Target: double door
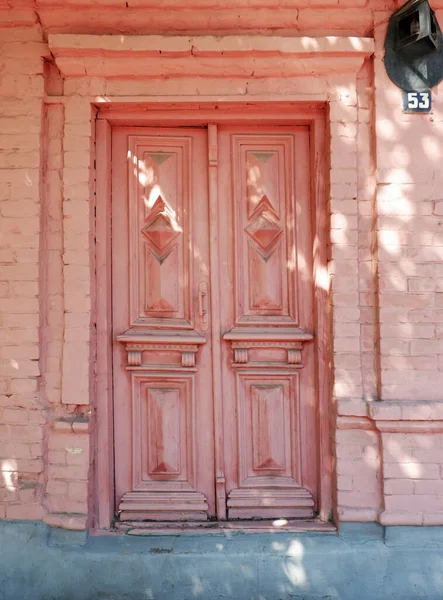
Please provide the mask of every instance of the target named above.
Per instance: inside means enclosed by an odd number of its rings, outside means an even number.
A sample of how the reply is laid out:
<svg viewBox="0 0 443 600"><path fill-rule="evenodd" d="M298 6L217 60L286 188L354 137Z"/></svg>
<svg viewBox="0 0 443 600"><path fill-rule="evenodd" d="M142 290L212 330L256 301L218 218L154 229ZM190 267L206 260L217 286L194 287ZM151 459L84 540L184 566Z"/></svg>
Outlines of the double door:
<svg viewBox="0 0 443 600"><path fill-rule="evenodd" d="M313 332L312 237L311 233L309 128L305 126L271 127L212 125L200 128L116 128L112 137L112 245L114 416L116 508L123 520L192 520L243 518L308 517L315 513L317 498L317 395L315 387L315 348Z"/></svg>

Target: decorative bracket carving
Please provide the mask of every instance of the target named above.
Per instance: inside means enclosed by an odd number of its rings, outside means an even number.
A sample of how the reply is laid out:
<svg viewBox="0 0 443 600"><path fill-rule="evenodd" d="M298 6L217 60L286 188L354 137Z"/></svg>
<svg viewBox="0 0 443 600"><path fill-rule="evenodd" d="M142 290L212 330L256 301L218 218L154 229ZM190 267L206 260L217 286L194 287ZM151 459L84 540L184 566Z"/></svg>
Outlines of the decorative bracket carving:
<svg viewBox="0 0 443 600"><path fill-rule="evenodd" d="M301 361L304 342L305 343L313 340L313 335L298 328L286 328L266 327L256 328L236 327L225 334L223 338L231 343L231 348L233 349L234 359L233 366L238 368L245 367L258 366L262 363L253 362L249 360L249 349L282 349L286 350L286 362L278 361L266 361L266 366L273 367L300 368L304 367Z"/></svg>
<svg viewBox="0 0 443 600"><path fill-rule="evenodd" d="M244 364L248 362L248 349L242 346L241 344L238 348L235 343L232 343L231 346L233 348L234 352L234 362Z"/></svg>
<svg viewBox="0 0 443 600"><path fill-rule="evenodd" d="M152 332L154 331L144 332L141 330L128 330L124 334L117 336L117 341L125 344L127 353L127 370L155 370L166 367L171 368L176 367L176 365L167 364L157 365L143 363L143 353L146 351L160 351L179 352L181 355L181 368L187 369L191 369L195 368L196 360L196 354L200 345L205 343L206 339L195 332L182 332L176 331Z"/></svg>

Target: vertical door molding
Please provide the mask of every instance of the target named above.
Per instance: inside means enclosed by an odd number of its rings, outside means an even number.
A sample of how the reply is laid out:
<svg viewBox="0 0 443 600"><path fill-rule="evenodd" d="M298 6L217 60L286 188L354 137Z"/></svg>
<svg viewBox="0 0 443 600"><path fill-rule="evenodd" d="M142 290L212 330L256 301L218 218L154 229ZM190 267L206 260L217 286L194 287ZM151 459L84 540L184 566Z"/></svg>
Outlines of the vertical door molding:
<svg viewBox="0 0 443 600"><path fill-rule="evenodd" d="M319 518L325 521L330 519L332 511L332 478L333 474L330 419L331 407L332 331L332 322L328 264L330 248L329 234L330 228L329 188L325 173L328 162L328 155L325 119L318 115L311 121L310 147L311 151L310 161L312 166L311 188L312 202L313 260L314 294L314 319L316 330L315 346L317 371L316 383L317 387L318 419L319 483L319 496L318 500Z"/></svg>
<svg viewBox="0 0 443 600"><path fill-rule="evenodd" d="M218 128L216 124L210 123L208 127L208 158L209 180L209 221L210 243L211 285L211 316L213 341L212 346L212 358L213 372L212 377L214 409L214 433L216 506L218 519L226 520L226 486L224 466L223 405L223 392L221 356L221 330L219 293L221 285L219 266L219 242L220 238L218 212Z"/></svg>
<svg viewBox="0 0 443 600"><path fill-rule="evenodd" d="M114 516L114 461L112 375L112 305L111 242L111 124L106 120L96 120L96 214L95 245L96 269L95 277L96 321L97 332L96 339L96 356L97 366L95 382L96 410L96 427L94 432L95 444L95 487L94 526L100 528L108 527Z"/></svg>

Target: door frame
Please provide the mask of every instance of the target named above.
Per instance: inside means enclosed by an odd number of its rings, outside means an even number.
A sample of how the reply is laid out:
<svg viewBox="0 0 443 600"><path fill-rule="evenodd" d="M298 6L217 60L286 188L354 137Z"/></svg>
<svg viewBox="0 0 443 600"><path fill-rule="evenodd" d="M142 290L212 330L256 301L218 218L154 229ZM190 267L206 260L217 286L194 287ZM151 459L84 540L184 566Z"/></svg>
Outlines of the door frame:
<svg viewBox="0 0 443 600"><path fill-rule="evenodd" d="M319 452L318 510L320 519L326 521L330 518L332 509L332 478L333 472L330 422L331 404L332 330L328 266L330 242L329 237L329 192L326 171L328 167L326 103L279 102L251 102L245 107L233 102L195 104L195 101L169 104L166 109L159 103L145 104L138 106L100 106L96 116L95 193L93 197L95 218L95 255L93 259L95 279L93 283L96 332L95 340L96 368L94 383L95 406L93 500L93 528L101 530L110 526L115 514L114 467L112 346L113 342L112 311L111 218L111 150L112 128L116 126L208 126L210 216L214 215L217 208L217 145L215 124L274 125L308 125L310 129L311 203L313 244L314 319L315 331L317 410L317 441ZM218 519L223 518L223 440L221 413L221 398L216 389L221 383L214 381L214 428L216 463L216 500ZM213 306L212 314L216 314L217 306ZM216 221L211 218L211 229Z"/></svg>

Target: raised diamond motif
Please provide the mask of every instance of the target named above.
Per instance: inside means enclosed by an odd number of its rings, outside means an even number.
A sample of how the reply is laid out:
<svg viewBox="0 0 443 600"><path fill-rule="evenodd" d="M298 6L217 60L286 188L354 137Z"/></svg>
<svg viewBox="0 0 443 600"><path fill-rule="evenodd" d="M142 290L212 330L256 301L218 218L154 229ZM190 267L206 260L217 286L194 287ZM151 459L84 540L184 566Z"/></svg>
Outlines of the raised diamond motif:
<svg viewBox="0 0 443 600"><path fill-rule="evenodd" d="M161 213L148 225L141 229L143 233L152 244L156 250L162 253L180 233L180 231L175 229L174 228L169 218Z"/></svg>
<svg viewBox="0 0 443 600"><path fill-rule="evenodd" d="M262 210L246 229L247 233L251 238L260 248L263 252L267 253L272 249L276 242L282 234L282 230L278 224L270 218L266 210Z"/></svg>
<svg viewBox="0 0 443 600"><path fill-rule="evenodd" d="M170 253L172 242L180 235L181 229L173 218L160 195L156 201L150 213L145 222L145 225L141 231L147 239L152 250L155 254L160 262Z"/></svg>

